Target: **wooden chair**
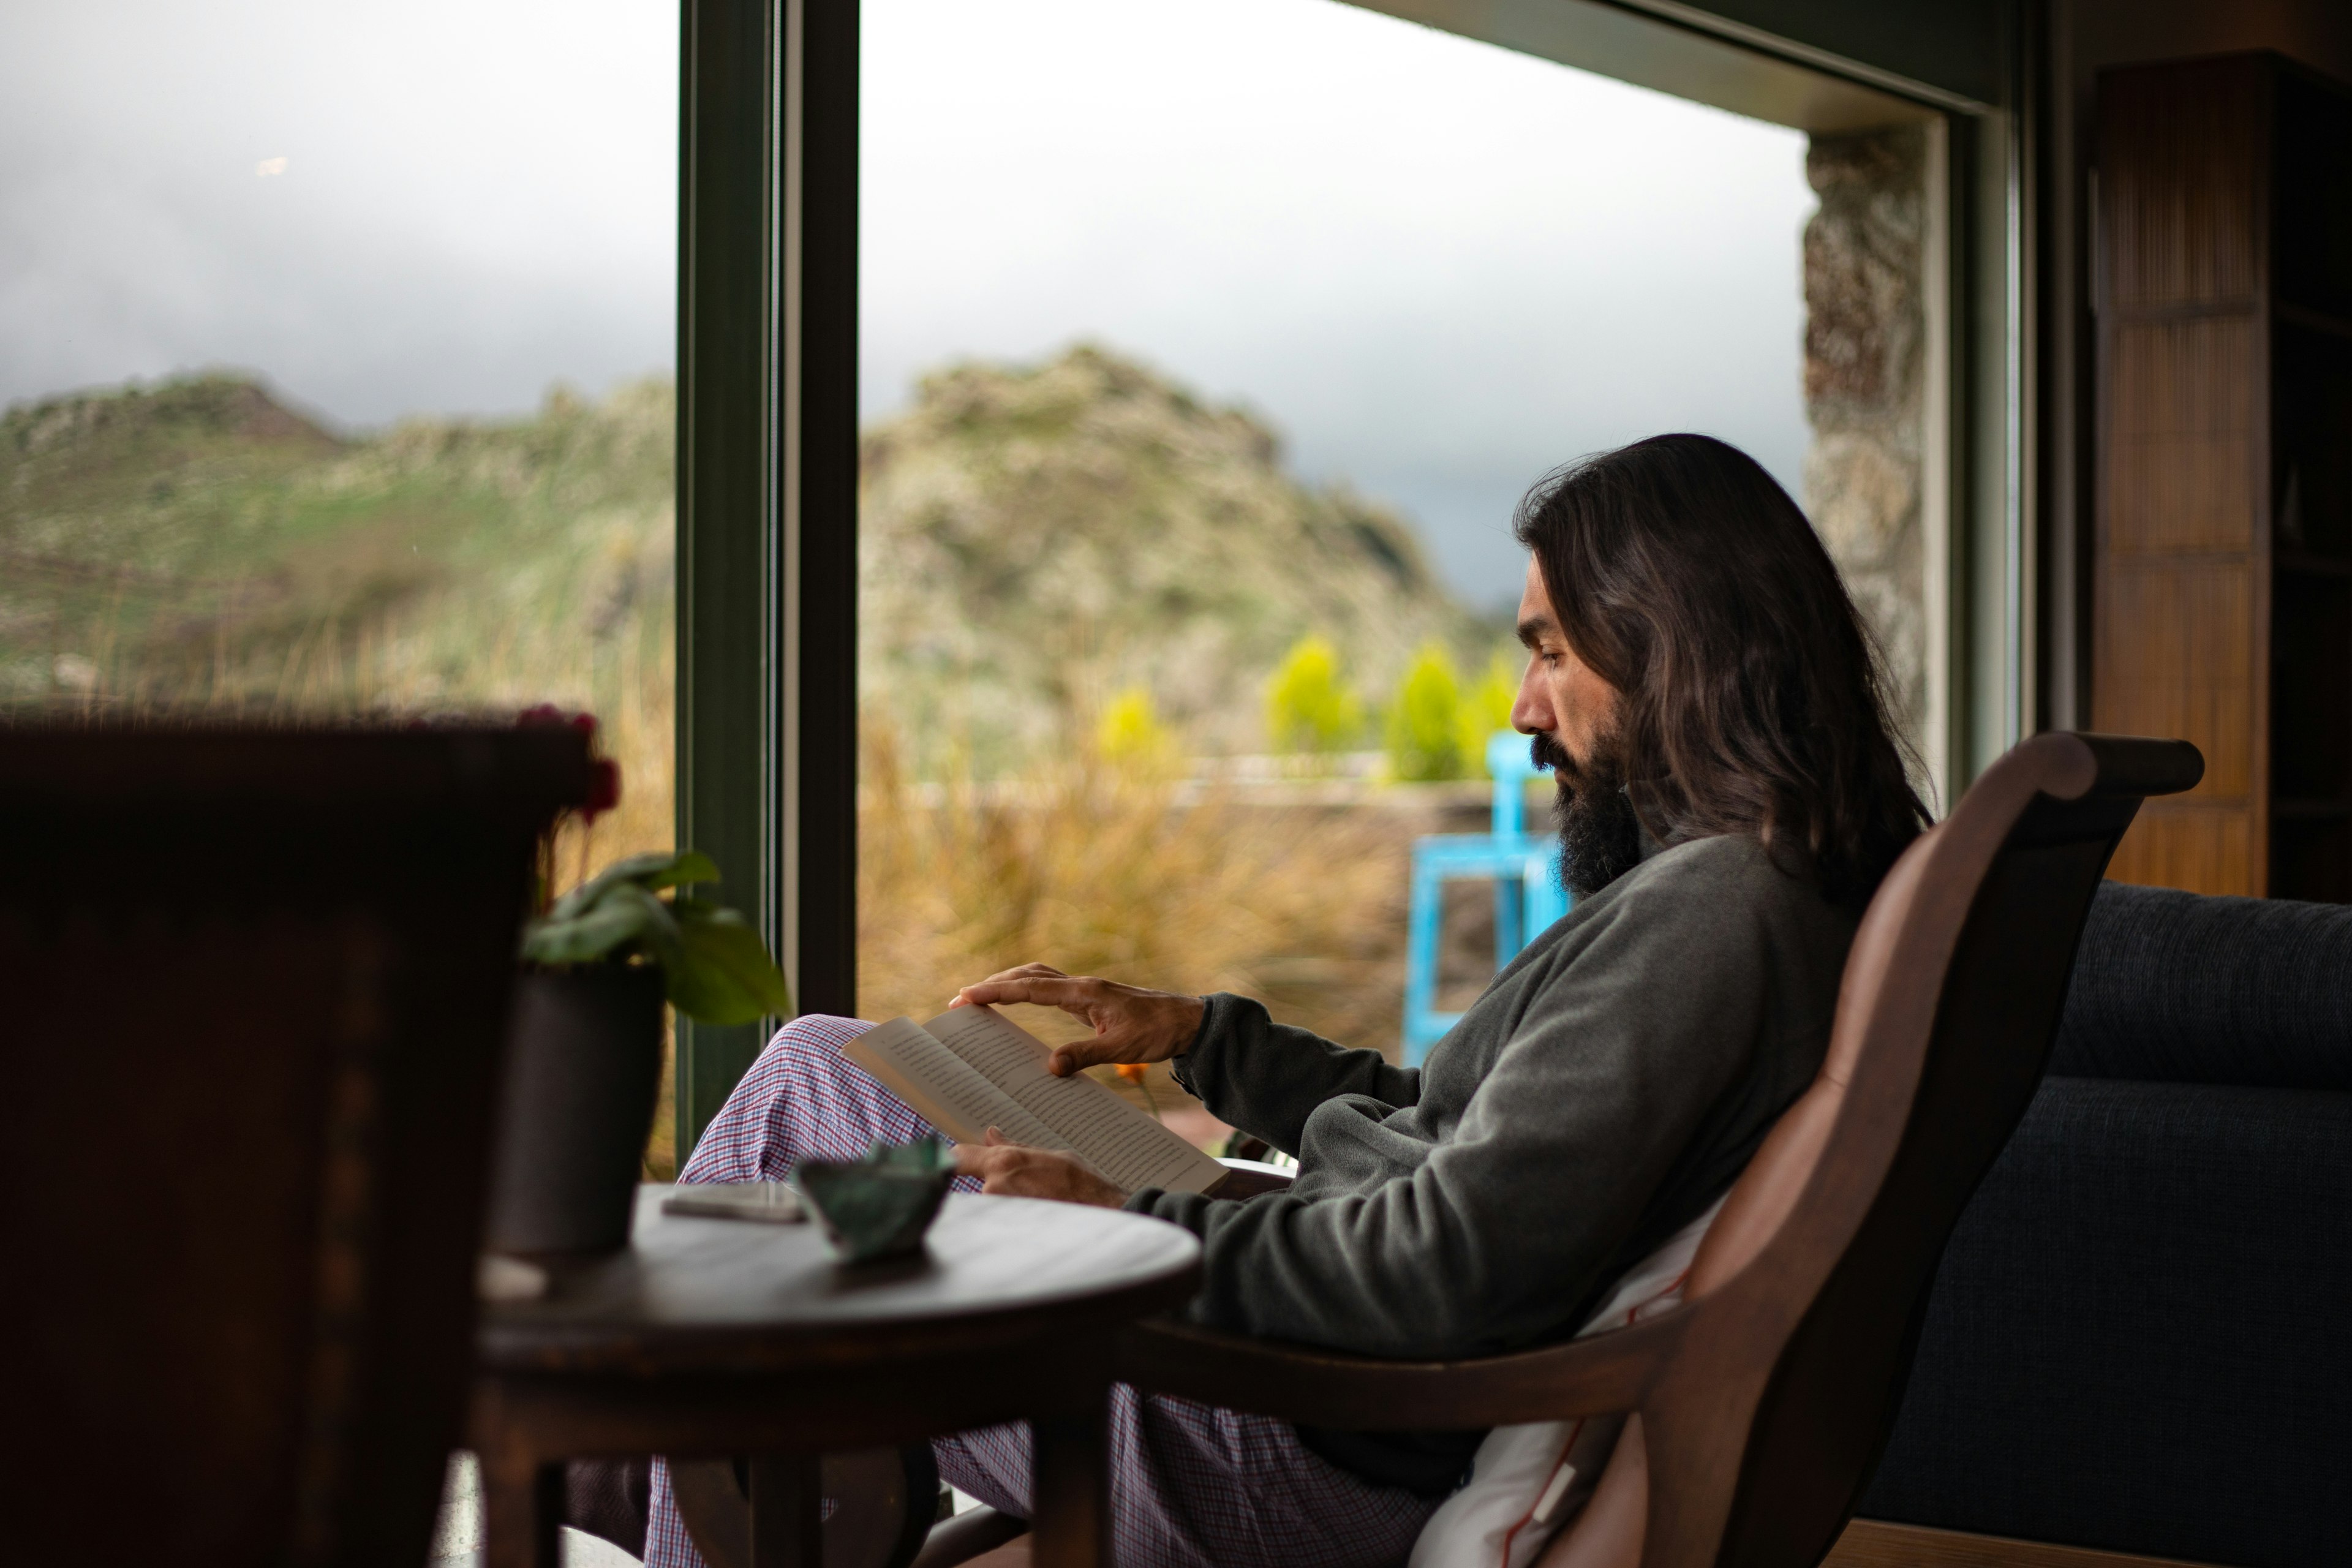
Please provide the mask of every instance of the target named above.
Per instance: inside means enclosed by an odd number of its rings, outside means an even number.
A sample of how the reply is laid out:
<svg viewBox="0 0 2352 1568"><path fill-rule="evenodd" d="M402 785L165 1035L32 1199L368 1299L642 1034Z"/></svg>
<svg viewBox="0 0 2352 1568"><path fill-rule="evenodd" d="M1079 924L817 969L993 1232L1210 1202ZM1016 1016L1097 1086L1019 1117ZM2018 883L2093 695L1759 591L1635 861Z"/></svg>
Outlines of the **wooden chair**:
<svg viewBox="0 0 2352 1568"><path fill-rule="evenodd" d="M1890 871L1863 921L1849 959L1827 1058L1814 1086L1785 1114L1732 1191L1695 1260L1682 1309L1635 1326L1555 1346L1471 1361L1418 1363L1372 1359L1161 1321L1130 1332L1120 1375L1140 1387L1328 1428L1448 1430L1623 1414L1623 1431L1587 1507L1546 1551L1543 1568L1789 1568L1818 1563L1843 1530L1895 1415L1937 1262L1959 1213L2023 1112L2043 1069L2091 897L2143 796L2188 789L2202 774L2201 758L2187 742L2052 733L2023 742L1990 767L1945 822L1923 836ZM943 1568L956 1554L927 1550L921 1568ZM992 1544L983 1521L971 1521L963 1538Z"/></svg>
<svg viewBox="0 0 2352 1568"><path fill-rule="evenodd" d="M12 1115L0 1148L1 1385L8 1415L0 1513L9 1562L103 1564L417 1564L425 1560L446 1454L459 1438L471 1357L473 1283L492 1108L518 928L530 891L536 837L560 807L587 799L590 757L571 730L180 731L0 726L0 1053Z"/></svg>

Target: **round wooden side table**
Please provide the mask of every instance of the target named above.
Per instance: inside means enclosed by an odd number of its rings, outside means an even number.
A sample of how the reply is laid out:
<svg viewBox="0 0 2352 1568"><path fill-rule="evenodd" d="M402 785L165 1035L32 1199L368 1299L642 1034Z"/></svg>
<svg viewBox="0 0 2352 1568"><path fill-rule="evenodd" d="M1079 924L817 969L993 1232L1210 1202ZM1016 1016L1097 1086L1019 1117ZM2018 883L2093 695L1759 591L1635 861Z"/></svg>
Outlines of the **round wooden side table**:
<svg viewBox="0 0 2352 1568"><path fill-rule="evenodd" d="M564 1459L653 1454L688 1458L752 1455L752 1553L756 1568L820 1568L817 1465L822 1454L906 1442L1019 1418L1035 1429L1034 1558L1037 1568L1095 1568L1108 1562L1107 1415L1114 1338L1132 1321L1181 1304L1197 1288L1201 1248L1187 1230L1118 1211L1031 1200L950 1194L919 1258L882 1264L836 1265L817 1227L662 1215L666 1184L641 1187L632 1246L614 1256L555 1270L544 1298L483 1307L470 1436L482 1466L487 1568L556 1568Z"/></svg>

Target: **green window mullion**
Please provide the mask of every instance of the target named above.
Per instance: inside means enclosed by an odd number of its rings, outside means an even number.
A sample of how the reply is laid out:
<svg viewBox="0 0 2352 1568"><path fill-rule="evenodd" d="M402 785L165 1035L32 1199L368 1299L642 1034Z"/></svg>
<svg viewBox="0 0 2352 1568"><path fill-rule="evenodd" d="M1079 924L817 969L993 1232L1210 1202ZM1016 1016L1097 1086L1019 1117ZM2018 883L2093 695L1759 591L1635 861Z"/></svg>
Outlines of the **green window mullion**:
<svg viewBox="0 0 2352 1568"><path fill-rule="evenodd" d="M682 0L677 477L678 667L677 753L678 842L709 852L721 868L724 898L755 918L806 1012L855 1010L856 254L857 9L853 0ZM724 1029L679 1020L675 1131L681 1166L775 1022Z"/></svg>

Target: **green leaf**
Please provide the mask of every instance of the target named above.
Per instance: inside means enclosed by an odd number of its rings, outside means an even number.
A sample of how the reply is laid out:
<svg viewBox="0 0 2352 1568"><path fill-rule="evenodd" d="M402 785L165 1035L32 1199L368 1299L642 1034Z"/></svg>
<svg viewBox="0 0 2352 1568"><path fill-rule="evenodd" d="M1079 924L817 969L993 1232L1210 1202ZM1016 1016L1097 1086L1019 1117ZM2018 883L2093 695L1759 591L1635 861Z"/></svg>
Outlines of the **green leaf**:
<svg viewBox="0 0 2352 1568"><path fill-rule="evenodd" d="M608 867L593 879L560 898L551 910L551 918L562 919L574 916L597 904L613 888L660 871L675 858L656 853L626 858Z"/></svg>
<svg viewBox="0 0 2352 1568"><path fill-rule="evenodd" d="M526 931L520 954L525 961L550 965L599 962L634 946L641 934L644 922L641 912L618 905L567 919L550 918L533 921Z"/></svg>
<svg viewBox="0 0 2352 1568"><path fill-rule="evenodd" d="M613 888L626 884L649 891L691 883L719 881L719 868L708 856L693 849L670 853L651 853L626 858L613 864L589 881L562 897L551 911L551 919L563 919L572 917L600 901Z"/></svg>
<svg viewBox="0 0 2352 1568"><path fill-rule="evenodd" d="M667 903L652 889L719 880L719 869L708 856L690 850L673 855L644 855L622 860L560 901L549 916L527 928L522 957L549 964L598 962L641 953L661 964L669 1000L687 1016L725 1026L754 1021L764 1016L790 1016L790 989L765 950L755 929L739 915L710 901L677 893Z"/></svg>
<svg viewBox="0 0 2352 1568"><path fill-rule="evenodd" d="M716 883L721 880L719 868L710 858L699 851L687 850L677 854L666 879L647 884L652 887L662 888L689 884Z"/></svg>
<svg viewBox="0 0 2352 1568"><path fill-rule="evenodd" d="M685 953L678 924L668 906L635 883L623 881L607 886L593 905L567 915L561 909L527 928L520 955L527 961L549 964L594 963L643 952L664 964L666 970Z"/></svg>
<svg viewBox="0 0 2352 1568"><path fill-rule="evenodd" d="M730 1025L752 1022L764 1016L788 1016L792 1009L789 987L762 944L756 930L736 913L700 900L678 897L673 909L684 949L680 963L665 963L668 997L682 1014L708 1024Z"/></svg>
<svg viewBox="0 0 2352 1568"><path fill-rule="evenodd" d="M600 904L618 904L646 911L642 940L647 953L667 967L684 952L680 929L671 906L635 883L623 882L608 889Z"/></svg>

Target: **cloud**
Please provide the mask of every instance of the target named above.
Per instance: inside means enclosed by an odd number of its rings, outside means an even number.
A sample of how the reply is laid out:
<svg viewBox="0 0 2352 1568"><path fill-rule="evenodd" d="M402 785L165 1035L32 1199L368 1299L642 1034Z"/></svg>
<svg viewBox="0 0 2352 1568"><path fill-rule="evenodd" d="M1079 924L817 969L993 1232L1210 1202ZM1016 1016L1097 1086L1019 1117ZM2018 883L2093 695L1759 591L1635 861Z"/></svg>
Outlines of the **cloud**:
<svg viewBox="0 0 2352 1568"><path fill-rule="evenodd" d="M916 374L956 355L1034 359L1088 337L1136 353L1218 397L1252 405L1285 431L1295 466L1405 505L1464 592L1486 601L1514 591L1507 507L1543 469L1585 450L1670 427L1705 428L1743 444L1793 482L1805 442L1799 395L1798 229L1808 208L1800 136L1323 0L865 0L860 402L869 418L904 402ZM0 401L219 363L257 370L331 417L365 426L411 411L501 413L531 407L554 380L593 388L671 363L675 314L677 9L637 0L414 0L400 8L319 5L305 0L111 0L110 5L0 6Z"/></svg>
<svg viewBox="0 0 2352 1568"><path fill-rule="evenodd" d="M1257 406L1285 430L1295 464L1406 506L1459 588L1482 603L1515 595L1519 564L1507 512L1526 485L1562 459L1666 428L1700 428L1738 442L1793 485L1801 461L1800 232L1810 206L1800 135L1324 0L871 0L866 9L862 213L862 400L870 417L903 401L916 374L952 354L1027 360L1087 336L1136 352L1213 395Z"/></svg>
<svg viewBox="0 0 2352 1568"><path fill-rule="evenodd" d="M635 0L415 0L398 7L322 6L292 0L110 0L107 5L0 5L0 402L214 364L254 369L338 420L373 425L410 411L499 412L530 407L556 378L592 387L668 366L674 331L677 10Z"/></svg>

